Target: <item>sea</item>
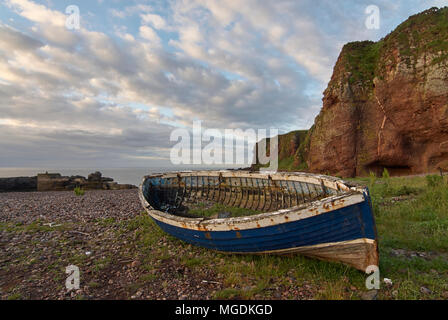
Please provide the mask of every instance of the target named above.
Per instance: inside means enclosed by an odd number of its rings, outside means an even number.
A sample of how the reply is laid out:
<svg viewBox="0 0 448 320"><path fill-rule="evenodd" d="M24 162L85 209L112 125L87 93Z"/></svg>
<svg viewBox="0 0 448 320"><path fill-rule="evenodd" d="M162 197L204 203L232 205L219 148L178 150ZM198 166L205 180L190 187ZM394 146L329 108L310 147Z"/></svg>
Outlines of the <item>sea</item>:
<svg viewBox="0 0 448 320"><path fill-rule="evenodd" d="M0 178L17 177L24 177L35 176L39 173L59 173L65 176L70 176L79 175L87 177L91 173L98 171L101 172L103 177L113 178L115 182L122 184L130 184L138 186L142 182L142 178L148 174L190 170L194 171L201 170L216 170L229 169L222 167L190 167L173 166L169 167L161 167L139 168L52 168L0 168Z"/></svg>

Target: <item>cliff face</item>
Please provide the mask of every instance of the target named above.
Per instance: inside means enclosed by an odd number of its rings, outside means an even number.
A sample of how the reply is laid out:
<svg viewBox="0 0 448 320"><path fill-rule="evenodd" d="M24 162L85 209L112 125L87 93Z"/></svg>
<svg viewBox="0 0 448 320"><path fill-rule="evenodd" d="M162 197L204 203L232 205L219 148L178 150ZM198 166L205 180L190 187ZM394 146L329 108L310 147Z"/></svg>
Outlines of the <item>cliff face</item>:
<svg viewBox="0 0 448 320"><path fill-rule="evenodd" d="M334 68L334 73L324 94L323 107L307 137L299 148L296 158L303 158L310 171L342 176L366 175L371 171L380 174L386 167L391 174L414 174L436 171L438 167L448 169L448 7L441 9L434 8L411 17L390 34L378 42L356 42L345 45Z"/></svg>
<svg viewBox="0 0 448 320"><path fill-rule="evenodd" d="M343 49L334 69L334 74L324 94L322 111L316 119L310 138L309 153L307 157L308 165L311 171L326 172L343 176L351 176L367 174L372 171L380 174L385 167L393 174L426 173L448 165L448 8L432 9L411 17L393 32L379 42L359 42L347 44Z"/></svg>

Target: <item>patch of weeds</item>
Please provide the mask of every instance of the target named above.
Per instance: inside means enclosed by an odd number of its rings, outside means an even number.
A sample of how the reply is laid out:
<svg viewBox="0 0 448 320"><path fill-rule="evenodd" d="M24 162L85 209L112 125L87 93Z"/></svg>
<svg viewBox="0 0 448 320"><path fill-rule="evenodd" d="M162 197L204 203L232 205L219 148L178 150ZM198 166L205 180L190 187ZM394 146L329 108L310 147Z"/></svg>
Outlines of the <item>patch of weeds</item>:
<svg viewBox="0 0 448 320"><path fill-rule="evenodd" d="M215 299L224 299L228 300L235 299L253 299L257 295L262 293L268 286L268 282L264 280L259 280L255 286L249 286L241 288L226 288L222 290L216 292L214 296Z"/></svg>
<svg viewBox="0 0 448 320"><path fill-rule="evenodd" d="M149 216L148 214L142 212L142 214L130 220L124 222L120 228L119 232L124 233L133 232L138 255L148 256L149 255L155 258L156 255L163 255L167 252L160 252L159 243L160 239L167 239L171 240L175 238L169 236L160 229ZM179 243L183 244L183 243L176 239Z"/></svg>
<svg viewBox="0 0 448 320"><path fill-rule="evenodd" d="M170 253L167 247L161 247L156 251L155 256L158 260L165 261L167 261L173 258L173 257Z"/></svg>
<svg viewBox="0 0 448 320"><path fill-rule="evenodd" d="M334 281L329 281L324 283L322 287L325 289L320 290L315 297L316 299L327 300L342 300L347 299L346 293L344 289L347 287L347 283L341 280L338 280Z"/></svg>
<svg viewBox="0 0 448 320"><path fill-rule="evenodd" d="M83 196L85 194L85 190L81 189L83 188L78 187L77 186L74 190L75 195L78 196Z"/></svg>
<svg viewBox="0 0 448 320"><path fill-rule="evenodd" d="M22 299L22 295L19 293L15 293L13 294L8 296L7 299L8 300L20 300Z"/></svg>
<svg viewBox="0 0 448 320"><path fill-rule="evenodd" d="M114 225L117 223L117 219L113 217L108 217L110 218L98 219L97 221L101 226L105 226L106 227Z"/></svg>
<svg viewBox="0 0 448 320"><path fill-rule="evenodd" d="M438 187L442 185L444 181L442 176L436 175L427 175L426 178L427 183L428 187L429 187L433 188Z"/></svg>
<svg viewBox="0 0 448 320"><path fill-rule="evenodd" d="M88 258L86 254L84 253L78 253L69 258L70 263L74 265L80 265L84 263L87 259Z"/></svg>
<svg viewBox="0 0 448 320"><path fill-rule="evenodd" d="M216 292L214 296L215 299L220 300L228 300L241 298L241 294L240 290L232 288L227 288Z"/></svg>
<svg viewBox="0 0 448 320"><path fill-rule="evenodd" d="M186 266L187 267L192 268L206 264L203 258L199 258L195 257L191 258L187 257L183 257L181 261L182 265Z"/></svg>
<svg viewBox="0 0 448 320"><path fill-rule="evenodd" d="M98 272L106 268L111 264L112 260L110 257L104 257L100 259L95 261L94 263L94 267L93 268L95 272Z"/></svg>
<svg viewBox="0 0 448 320"><path fill-rule="evenodd" d="M88 286L93 289L100 288L101 286L101 284L97 282L92 281L88 283Z"/></svg>
<svg viewBox="0 0 448 320"><path fill-rule="evenodd" d="M151 282L157 279L159 277L155 274L145 274L140 277L140 280L145 283L146 282Z"/></svg>

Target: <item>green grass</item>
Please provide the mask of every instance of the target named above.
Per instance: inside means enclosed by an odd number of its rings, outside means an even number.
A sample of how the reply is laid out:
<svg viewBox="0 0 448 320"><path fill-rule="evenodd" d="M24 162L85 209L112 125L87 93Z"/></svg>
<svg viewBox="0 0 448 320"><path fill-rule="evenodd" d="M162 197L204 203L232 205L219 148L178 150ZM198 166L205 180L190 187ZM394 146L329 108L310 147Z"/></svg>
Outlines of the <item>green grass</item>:
<svg viewBox="0 0 448 320"><path fill-rule="evenodd" d="M290 156L286 158L279 158L278 166L279 170L291 171L294 170L295 158L294 156Z"/></svg>
<svg viewBox="0 0 448 320"><path fill-rule="evenodd" d="M194 215L205 217L210 217L218 215L219 213L226 212L230 213L230 217L238 217L254 215L261 213L260 211L236 207L232 207L217 203L210 208L206 209L199 205L199 208L192 209L187 213Z"/></svg>
<svg viewBox="0 0 448 320"><path fill-rule="evenodd" d="M343 50L346 54L345 56L347 69L352 73L349 79L349 84L353 84L360 82L364 85L373 86L373 77L374 79L379 56L379 52L382 45L382 42L375 43L370 41L364 41L360 42L352 42L345 45Z"/></svg>
<svg viewBox="0 0 448 320"><path fill-rule="evenodd" d="M9 295L7 298L7 300L20 300L22 299L22 295L19 293L14 293L16 294Z"/></svg>
<svg viewBox="0 0 448 320"><path fill-rule="evenodd" d="M398 202L391 205L387 203L388 198L400 195L399 191L403 190L403 186L397 187L384 185L375 185L372 192L379 233L385 238L385 244L389 244L400 248L414 250L446 250L448 247L448 188L446 184L434 187L428 187L423 188L413 187L416 191L412 197Z"/></svg>
<svg viewBox="0 0 448 320"><path fill-rule="evenodd" d="M369 186L375 214L380 248L380 267L381 271L397 281L395 298L402 299L437 298L447 298L448 290L448 183L439 176L415 177L398 177L394 178L384 177L376 179L372 177L368 178L354 179ZM397 249L405 250L412 254L407 256L396 256L391 253ZM422 286L430 289L434 293L429 297L424 295L419 291ZM416 252L426 254L426 258L414 256Z"/></svg>
<svg viewBox="0 0 448 320"><path fill-rule="evenodd" d="M425 177L395 178L384 177L379 179L371 177L357 180L369 186L372 199L380 242L383 246L403 249L428 251L432 250L447 252L448 246L448 184L439 176L430 175Z"/></svg>
<svg viewBox="0 0 448 320"><path fill-rule="evenodd" d="M201 266L205 264L207 262L200 258L194 257L193 258L187 257L183 257L181 261L182 265L187 266L185 267L193 268L197 266Z"/></svg>

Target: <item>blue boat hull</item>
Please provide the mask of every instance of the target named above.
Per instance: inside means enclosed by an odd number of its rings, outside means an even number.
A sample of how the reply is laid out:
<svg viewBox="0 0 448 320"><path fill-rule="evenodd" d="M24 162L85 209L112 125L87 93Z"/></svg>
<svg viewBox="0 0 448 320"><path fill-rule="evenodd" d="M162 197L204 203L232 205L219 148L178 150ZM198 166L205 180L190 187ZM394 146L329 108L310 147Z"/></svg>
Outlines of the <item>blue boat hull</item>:
<svg viewBox="0 0 448 320"><path fill-rule="evenodd" d="M225 252L240 253L255 253L323 244L347 241L365 238L375 240L375 229L371 210L368 203L364 202L312 217L280 225L237 231L201 231L182 228L164 223L153 218L161 229L175 237L194 245Z"/></svg>
<svg viewBox="0 0 448 320"><path fill-rule="evenodd" d="M342 262L364 271L371 265L378 265L378 255L376 229L368 189L359 188L354 191L347 190L345 195L331 197L308 207L304 207L256 216L245 219L198 220L178 217L155 210L145 199L158 193L149 193L150 188L144 189L145 184L142 184L141 200L151 217L160 228L167 233L190 244L221 252L241 254L286 254L295 252L325 260Z"/></svg>

